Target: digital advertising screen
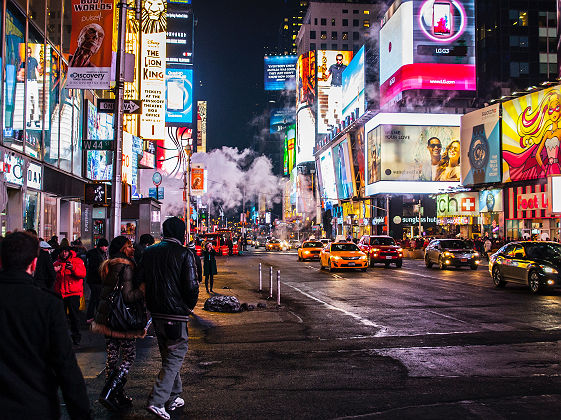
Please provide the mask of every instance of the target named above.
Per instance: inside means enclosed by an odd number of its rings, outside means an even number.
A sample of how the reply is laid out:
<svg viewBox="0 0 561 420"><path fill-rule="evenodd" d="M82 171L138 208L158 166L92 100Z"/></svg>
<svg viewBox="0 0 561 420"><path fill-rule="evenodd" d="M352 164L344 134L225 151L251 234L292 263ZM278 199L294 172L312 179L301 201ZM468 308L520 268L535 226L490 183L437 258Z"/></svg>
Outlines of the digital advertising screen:
<svg viewBox="0 0 561 420"><path fill-rule="evenodd" d="M166 68L165 116L165 121L167 125L181 125L193 123L193 94L193 69L180 69Z"/></svg>
<svg viewBox="0 0 561 420"><path fill-rule="evenodd" d="M467 186L486 183L501 182L500 165L500 132L499 117L500 105L496 104L466 114L461 117L461 162L462 184Z"/></svg>
<svg viewBox="0 0 561 420"><path fill-rule="evenodd" d="M113 115L102 113L98 114L96 106L91 101L87 101L87 116L86 135L88 140L106 140L113 139L114 135L113 122ZM86 167L86 177L92 180L99 181L112 181L113 152L105 150L86 150L86 156L87 160Z"/></svg>
<svg viewBox="0 0 561 420"><path fill-rule="evenodd" d="M286 55L284 56L265 56L264 61L264 89L268 91L283 90L295 90L296 86L296 72L298 57L294 55Z"/></svg>
<svg viewBox="0 0 561 420"><path fill-rule="evenodd" d="M384 15L380 32L380 85L381 105L385 105L403 92L409 90L437 90L474 91L476 87L475 54L475 0L397 0Z"/></svg>
<svg viewBox="0 0 561 420"><path fill-rule="evenodd" d="M315 145L316 134L315 129L315 114L312 107L305 107L298 110L297 115L297 127L296 150L296 163L297 165L303 162L313 162L314 160L313 149Z"/></svg>
<svg viewBox="0 0 561 420"><path fill-rule="evenodd" d="M343 98L343 73L353 58L353 51L318 50L316 58L317 70L317 134L326 134L330 132L332 128L338 125L342 121Z"/></svg>
<svg viewBox="0 0 561 420"><path fill-rule="evenodd" d="M329 201L332 203L337 202L337 193L335 181L335 175L333 162L332 149L329 148L319 156L318 162L318 166L320 173L320 184L321 188L320 192L321 198L325 201Z"/></svg>
<svg viewBox="0 0 561 420"><path fill-rule="evenodd" d="M359 118L365 111L366 104L365 95L365 47L363 46L357 53L344 71L342 76L343 88L342 118L344 119L357 109L358 109L358 113L354 117Z"/></svg>
<svg viewBox="0 0 561 420"><path fill-rule="evenodd" d="M299 56L297 64L297 78L296 82L297 94L297 110L305 106L313 106L315 102L316 88L316 51L310 51Z"/></svg>
<svg viewBox="0 0 561 420"><path fill-rule="evenodd" d="M296 152L295 148L296 144L296 125L292 124L291 126L287 127L286 131L286 138L285 136L286 141L287 151L288 167L288 171L286 175L290 174L295 166L296 162Z"/></svg>
<svg viewBox="0 0 561 420"><path fill-rule="evenodd" d="M287 127L295 123L295 110L288 108L284 108L282 109L275 109L271 110L270 117L270 133L272 134L284 131Z"/></svg>
<svg viewBox="0 0 561 420"><path fill-rule="evenodd" d="M503 190L501 189L493 189L489 190L481 190L479 193L479 213L494 212L500 212L504 211Z"/></svg>
<svg viewBox="0 0 561 420"><path fill-rule="evenodd" d="M380 172L381 168L381 140L382 130L377 128L369 131L367 134L366 151L365 181L367 185L372 184L381 180L381 176Z"/></svg>
<svg viewBox="0 0 561 420"><path fill-rule="evenodd" d="M166 52L167 50L166 62L168 67L178 67L190 65L193 63L192 57L193 53L193 10L188 6L184 0L167 0L167 19L166 42Z"/></svg>
<svg viewBox="0 0 561 420"><path fill-rule="evenodd" d="M561 90L559 85L529 94L503 103L502 122L502 138L503 182L530 180L544 178L550 175L561 174L561 149L560 145L561 131L556 125L561 117Z"/></svg>
<svg viewBox="0 0 561 420"><path fill-rule="evenodd" d="M353 166L351 158L351 149L348 137L346 137L341 141L332 147L332 151L335 176L335 182L339 199L343 200L348 199L354 196L354 175Z"/></svg>

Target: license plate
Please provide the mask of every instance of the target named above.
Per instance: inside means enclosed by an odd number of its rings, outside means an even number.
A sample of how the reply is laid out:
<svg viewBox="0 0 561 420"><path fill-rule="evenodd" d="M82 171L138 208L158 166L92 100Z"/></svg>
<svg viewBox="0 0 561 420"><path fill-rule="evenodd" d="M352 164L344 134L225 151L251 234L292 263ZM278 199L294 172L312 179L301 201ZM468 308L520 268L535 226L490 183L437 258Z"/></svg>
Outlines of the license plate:
<svg viewBox="0 0 561 420"><path fill-rule="evenodd" d="M394 257L390 256L387 256L384 258L388 259L392 259Z"/></svg>
<svg viewBox="0 0 561 420"><path fill-rule="evenodd" d="M350 266L354 266L357 264L353 262L349 262L348 265Z"/></svg>
<svg viewBox="0 0 561 420"><path fill-rule="evenodd" d="M463 258L462 257L461 262L467 262L467 258Z"/></svg>

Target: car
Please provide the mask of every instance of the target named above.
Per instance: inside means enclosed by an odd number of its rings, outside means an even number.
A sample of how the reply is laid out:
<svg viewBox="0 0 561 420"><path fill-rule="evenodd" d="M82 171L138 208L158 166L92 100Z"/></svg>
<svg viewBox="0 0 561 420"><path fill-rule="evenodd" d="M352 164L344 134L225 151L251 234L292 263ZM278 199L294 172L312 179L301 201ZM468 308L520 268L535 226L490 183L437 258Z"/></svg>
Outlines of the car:
<svg viewBox="0 0 561 420"><path fill-rule="evenodd" d="M520 241L510 243L502 247L490 257L489 270L495 287L502 288L509 282L521 284L528 286L531 293L536 294L543 291L549 287L561 287L561 244L547 241Z"/></svg>
<svg viewBox="0 0 561 420"><path fill-rule="evenodd" d="M302 242L297 239L292 239L288 241L289 243L290 249L297 249L301 247L302 246Z"/></svg>
<svg viewBox="0 0 561 420"><path fill-rule="evenodd" d="M357 245L351 242L334 242L325 246L320 253L320 269L325 267L332 271L343 268L348 268L352 269L359 268L363 271L366 271L368 266L368 258L366 254L359 249Z"/></svg>
<svg viewBox="0 0 561 420"><path fill-rule="evenodd" d="M314 259L319 259L321 251L323 248L323 244L319 241L312 240L308 240L303 242L302 246L298 248L298 261L302 261Z"/></svg>
<svg viewBox="0 0 561 420"><path fill-rule="evenodd" d="M403 249L397 245L395 241L392 237L383 235L363 235L359 241L358 246L361 250L367 254L368 258L368 264L370 267L377 263L383 263L387 267L394 262L397 268L402 268L403 253Z"/></svg>
<svg viewBox="0 0 561 420"><path fill-rule="evenodd" d="M255 249L259 249L257 248L262 247L266 246L267 241L267 237L263 236L257 236L254 241L254 245Z"/></svg>
<svg viewBox="0 0 561 420"><path fill-rule="evenodd" d="M480 254L477 252L469 248L465 241L458 239L439 239L430 242L426 249L424 258L426 267L431 268L433 264L438 264L439 268L442 270L452 266L456 267L467 266L476 271L480 262Z"/></svg>
<svg viewBox="0 0 561 420"><path fill-rule="evenodd" d="M325 238L321 238L319 241L323 244L324 247L330 243L331 242L333 242L329 239Z"/></svg>
<svg viewBox="0 0 561 420"><path fill-rule="evenodd" d="M283 251L287 250L285 243L284 243L278 239L271 239L266 243L265 247L267 251Z"/></svg>

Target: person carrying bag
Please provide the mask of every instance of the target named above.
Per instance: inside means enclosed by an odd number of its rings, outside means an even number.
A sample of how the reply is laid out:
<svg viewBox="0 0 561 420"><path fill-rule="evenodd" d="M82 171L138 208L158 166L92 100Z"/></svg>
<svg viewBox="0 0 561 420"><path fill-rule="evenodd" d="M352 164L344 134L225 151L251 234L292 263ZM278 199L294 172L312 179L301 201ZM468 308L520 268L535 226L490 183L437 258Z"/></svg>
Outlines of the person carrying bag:
<svg viewBox="0 0 561 420"><path fill-rule="evenodd" d="M106 335L106 382L98 401L110 410L117 411L132 405L132 398L126 396L124 390L129 370L136 357L136 338L142 338L146 335L147 319L144 301L144 294L142 289L135 289L133 285L134 265L132 258L134 254L134 249L130 240L123 236L118 236L112 240L109 249L109 259L103 262L100 271L103 287L101 298L92 327L92 331Z"/></svg>

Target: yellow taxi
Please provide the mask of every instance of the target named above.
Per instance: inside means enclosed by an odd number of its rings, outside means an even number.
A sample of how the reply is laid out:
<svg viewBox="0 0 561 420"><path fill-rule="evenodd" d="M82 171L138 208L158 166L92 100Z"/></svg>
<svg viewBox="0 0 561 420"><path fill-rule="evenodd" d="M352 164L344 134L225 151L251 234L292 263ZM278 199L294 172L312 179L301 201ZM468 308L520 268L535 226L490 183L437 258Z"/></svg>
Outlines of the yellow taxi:
<svg viewBox="0 0 561 420"><path fill-rule="evenodd" d="M302 245L298 249L298 261L304 261L314 259L319 259L321 251L324 245L319 241L311 240L303 241Z"/></svg>
<svg viewBox="0 0 561 420"><path fill-rule="evenodd" d="M357 245L351 242L335 242L327 245L320 253L320 264L322 269L325 267L332 271L336 269L347 268L359 268L363 271L367 271L368 264L367 255L359 249Z"/></svg>

